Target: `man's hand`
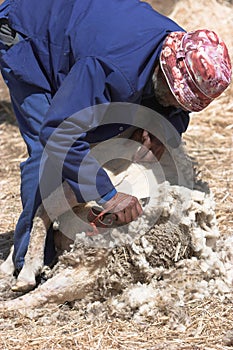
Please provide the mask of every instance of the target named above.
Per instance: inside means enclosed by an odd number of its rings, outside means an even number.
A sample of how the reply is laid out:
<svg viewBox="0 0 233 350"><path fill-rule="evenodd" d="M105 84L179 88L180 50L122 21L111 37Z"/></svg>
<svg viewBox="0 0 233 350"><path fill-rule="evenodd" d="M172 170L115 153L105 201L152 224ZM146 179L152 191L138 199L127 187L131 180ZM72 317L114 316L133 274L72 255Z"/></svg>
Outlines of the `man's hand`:
<svg viewBox="0 0 233 350"><path fill-rule="evenodd" d="M131 139L136 141L142 144L142 145L139 149L135 154L133 158L133 161L138 162L155 162L155 156L158 161L161 157L164 152L165 148L163 144L154 136L147 131L142 129L138 129L132 134Z"/></svg>
<svg viewBox="0 0 233 350"><path fill-rule="evenodd" d="M118 223L116 224L127 224L136 219L141 215L143 211L141 206L137 198L133 196L120 192L118 192L112 199L108 201L103 205L104 209L111 213L115 214L117 218L116 222Z"/></svg>

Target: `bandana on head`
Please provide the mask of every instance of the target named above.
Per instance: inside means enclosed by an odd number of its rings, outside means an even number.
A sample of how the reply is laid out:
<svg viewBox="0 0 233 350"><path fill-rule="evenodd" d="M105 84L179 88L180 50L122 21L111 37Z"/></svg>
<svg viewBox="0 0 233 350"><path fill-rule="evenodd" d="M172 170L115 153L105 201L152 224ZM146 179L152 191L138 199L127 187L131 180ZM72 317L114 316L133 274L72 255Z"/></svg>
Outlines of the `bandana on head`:
<svg viewBox="0 0 233 350"><path fill-rule="evenodd" d="M200 111L209 105L210 102L221 94L229 86L231 79L231 64L227 48L223 41L214 32L204 29L191 32L172 32L166 38L163 45L160 57L160 65L169 86L178 103L187 110L192 111Z"/></svg>

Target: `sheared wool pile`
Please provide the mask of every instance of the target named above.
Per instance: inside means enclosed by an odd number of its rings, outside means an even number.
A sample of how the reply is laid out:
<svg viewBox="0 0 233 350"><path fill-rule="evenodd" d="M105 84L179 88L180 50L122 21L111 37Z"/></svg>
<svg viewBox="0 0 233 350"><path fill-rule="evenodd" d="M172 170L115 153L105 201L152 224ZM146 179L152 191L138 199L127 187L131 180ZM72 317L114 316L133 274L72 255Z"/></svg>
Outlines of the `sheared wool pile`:
<svg viewBox="0 0 233 350"><path fill-rule="evenodd" d="M208 249L204 249L205 253L199 259L195 257L177 262L174 268L164 269L165 268L158 269L157 275L153 277L149 283L138 283L129 285L121 294L112 297L103 302L100 301L89 303L88 308L88 312L84 314L93 320L97 317L119 317L125 319L132 319L139 323L155 321L169 315L166 320L170 329L176 329L183 332L189 325L191 321L185 313L185 307L190 303L200 302L213 296L219 298L223 301L232 298L232 289L233 277L232 273L233 259L233 255L230 248L233 242L233 238L229 238L224 244L224 248L225 252L223 257L221 252L214 252ZM80 302L76 302L76 307L82 311Z"/></svg>
<svg viewBox="0 0 233 350"><path fill-rule="evenodd" d="M146 233L141 235L133 244L113 250L108 257L108 263L98 276L97 282L92 292L87 299L77 301L75 306L82 313L85 309L85 317L89 317L92 321L97 317L119 317L125 319L132 319L138 322L154 321L158 318L169 314L169 328L174 329L185 330L190 321L184 313L184 305L213 296L219 297L223 300L232 297L233 274L233 254L231 249L233 241L233 236L224 240L224 236L220 238L216 223L214 211L214 201L212 195L167 184L162 184L169 187L170 201L168 200L158 223ZM177 227L167 220L172 211L174 198L182 198L183 208L181 223L179 225L179 238L176 240ZM192 199L187 202L183 201L188 192Z"/></svg>

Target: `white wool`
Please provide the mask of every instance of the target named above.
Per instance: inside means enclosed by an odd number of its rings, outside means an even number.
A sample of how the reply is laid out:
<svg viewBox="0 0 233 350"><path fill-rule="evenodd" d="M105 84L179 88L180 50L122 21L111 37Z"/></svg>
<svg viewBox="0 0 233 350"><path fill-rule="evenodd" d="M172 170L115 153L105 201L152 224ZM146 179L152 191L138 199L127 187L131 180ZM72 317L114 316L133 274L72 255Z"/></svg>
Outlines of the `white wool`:
<svg viewBox="0 0 233 350"><path fill-rule="evenodd" d="M154 248L153 245L150 244L146 238L143 235L140 239L142 246L146 254L149 254L147 255L151 254Z"/></svg>
<svg viewBox="0 0 233 350"><path fill-rule="evenodd" d="M127 303L131 308L137 308L154 299L156 295L156 291L155 290L152 286L138 283L138 284L134 286L130 289L128 291L124 296Z"/></svg>
<svg viewBox="0 0 233 350"><path fill-rule="evenodd" d="M192 232L192 238L193 248L195 252L199 252L203 251L203 250L206 245L206 239L203 233L203 232L204 231L199 228L194 228Z"/></svg>
<svg viewBox="0 0 233 350"><path fill-rule="evenodd" d="M215 282L216 287L220 293L221 294L229 293L230 292L230 288L229 285L226 284L222 279L218 278L217 279L216 277Z"/></svg>

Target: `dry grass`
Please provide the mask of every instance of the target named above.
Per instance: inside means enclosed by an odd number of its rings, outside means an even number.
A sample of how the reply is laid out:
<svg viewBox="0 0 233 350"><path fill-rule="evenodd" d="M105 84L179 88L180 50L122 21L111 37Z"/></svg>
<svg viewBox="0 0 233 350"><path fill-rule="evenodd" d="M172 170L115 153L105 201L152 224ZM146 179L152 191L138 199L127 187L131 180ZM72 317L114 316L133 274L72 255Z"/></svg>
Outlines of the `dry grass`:
<svg viewBox="0 0 233 350"><path fill-rule="evenodd" d="M191 322L189 328L184 332L172 330L166 326L166 316L162 319L155 319L153 323L149 324L138 324L128 321L115 320L115 321L88 323L83 319L76 319L76 313L66 307L50 309L47 310L47 315L37 320L31 320L25 317L21 317L17 314L5 314L2 322L0 339L2 344L6 344L5 349L32 349L36 350L59 349L67 350L70 349L99 349L114 350L121 349L136 350L134 349L160 350L164 349L173 350L229 350L233 348L227 345L232 341L230 333L226 329L231 329L233 320L232 311L232 304L227 305L216 301L206 300L202 303L186 305L191 317ZM50 316L54 313L53 317Z"/></svg>
<svg viewBox="0 0 233 350"><path fill-rule="evenodd" d="M169 312L163 318L155 317L152 324L137 324L130 321L124 321L117 319L106 322L96 320L92 323L88 322L83 318L77 318L77 312L66 305L41 309L41 315L36 318L29 318L14 312L10 313L6 312L0 315L0 337L1 349L8 350L24 349L43 350L73 349L104 350L116 349L179 350L222 350L233 349L233 309L232 300L206 299L202 302L191 302L184 306L184 314L190 318L190 324L186 331L172 329L168 327ZM233 191L233 140L232 136L233 126L233 106L232 91L232 85L224 95L203 112L192 116L192 120L185 138L189 154L197 161L202 180L206 181L215 195L216 203L216 213L219 224L220 232L225 235L232 234L233 230L233 221L232 217L233 205L232 195ZM0 181L0 232L4 242L11 239L11 234L20 212L19 187L19 164L26 156L26 151L10 108L7 90L1 84L0 119L0 152L1 156ZM213 0L203 1L180 0L172 2L176 4L172 15L182 25L189 30L199 27L208 27L218 32L229 45L231 57L233 57L233 38L232 34L233 12L230 5L223 1L221 5ZM9 243L0 252L5 256Z"/></svg>

